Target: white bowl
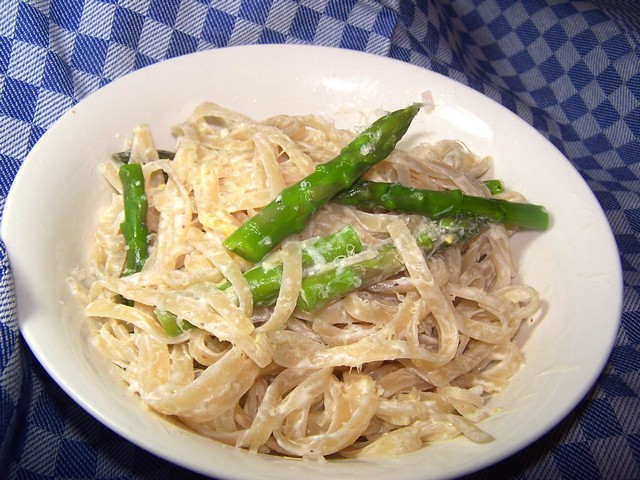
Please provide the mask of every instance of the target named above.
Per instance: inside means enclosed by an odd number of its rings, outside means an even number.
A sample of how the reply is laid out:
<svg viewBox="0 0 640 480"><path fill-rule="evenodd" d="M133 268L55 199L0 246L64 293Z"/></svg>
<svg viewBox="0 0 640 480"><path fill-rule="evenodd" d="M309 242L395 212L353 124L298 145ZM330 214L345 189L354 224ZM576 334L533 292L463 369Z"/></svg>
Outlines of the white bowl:
<svg viewBox="0 0 640 480"><path fill-rule="evenodd" d="M142 69L103 88L76 105L43 135L20 169L6 201L1 233L8 251L16 287L20 329L28 345L50 375L75 401L108 427L148 451L194 471L220 478L271 478L286 479L339 478L362 479L368 478L421 479L455 477L486 467L522 449L552 428L578 404L598 377L610 353L620 320L622 291L621 270L615 241L599 204L576 170L552 145L517 116L482 95L438 74L398 61L351 51L318 47L281 45L227 48L188 55ZM436 110L416 119L408 136L425 131L427 142L449 137L461 139L476 153L494 156L494 177L504 179L509 188L522 192L531 202L545 205L553 216L553 227L546 233L521 232L514 236L522 278L541 292L544 312L532 325L524 325L519 334L527 364L489 405L502 411L480 424L496 441L480 445L463 438L436 444L406 456L369 461L309 462L254 454L223 446L175 426L144 409L90 352L85 338L82 313L68 291L66 278L73 269L86 264L97 208L106 201L106 187L97 170L97 164L122 147L137 122L150 124L160 149L173 147L169 128L185 118L198 103L208 99L258 119L277 114L321 113L335 118L340 126L352 128L367 124L381 113L419 100L426 89L433 93Z"/></svg>

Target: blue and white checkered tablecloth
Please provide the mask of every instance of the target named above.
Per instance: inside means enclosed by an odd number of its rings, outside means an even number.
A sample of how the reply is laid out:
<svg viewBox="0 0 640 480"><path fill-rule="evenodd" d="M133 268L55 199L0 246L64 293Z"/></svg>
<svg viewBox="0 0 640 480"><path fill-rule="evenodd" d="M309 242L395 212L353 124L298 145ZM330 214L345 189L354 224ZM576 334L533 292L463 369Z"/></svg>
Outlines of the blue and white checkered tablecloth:
<svg viewBox="0 0 640 480"><path fill-rule="evenodd" d="M0 209L23 159L42 134L66 111L85 96L113 80L146 65L191 52L234 45L266 43L298 43L324 45L369 52L398 59L444 74L481 92L517 113L546 137L567 156L593 190L611 223L622 259L625 291L621 326L611 358L591 393L564 422L525 450L471 478L565 479L640 479L640 73L640 5L631 0L563 1L441 0L1 0L0 5ZM0 471L5 478L175 478L189 473L140 449L106 429L67 397L42 369L19 336L11 273L4 249L0 247Z"/></svg>

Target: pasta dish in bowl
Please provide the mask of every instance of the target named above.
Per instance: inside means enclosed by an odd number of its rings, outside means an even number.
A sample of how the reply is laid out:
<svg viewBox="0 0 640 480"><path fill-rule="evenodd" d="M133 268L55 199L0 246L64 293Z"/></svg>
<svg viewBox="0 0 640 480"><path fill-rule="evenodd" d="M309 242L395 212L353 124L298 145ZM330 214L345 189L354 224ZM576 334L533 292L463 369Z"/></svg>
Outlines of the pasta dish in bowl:
<svg viewBox="0 0 640 480"><path fill-rule="evenodd" d="M329 163L360 138L354 132L338 128L325 117L277 115L260 122L207 101L175 128L176 152L159 152L147 125L137 126L127 151L100 167L113 190L112 199L100 212L89 269L75 273L73 285L93 324L90 342L120 369L120 377L149 407L214 440L254 451L306 458L329 456L352 458L408 453L429 443L464 435L479 443L492 440L476 423L487 416L485 398L503 389L524 361L514 338L522 322L532 319L540 307L538 291L513 282L518 266L508 239L517 229L511 221L546 229L547 212L513 192L492 193L480 177L490 168L491 158L478 156L454 139L419 145L409 150L394 149L364 174L363 182L318 206L299 232L280 235L285 239L256 265L225 247L242 223L289 199L285 189L318 181L310 175L323 169L321 179L344 176L341 166ZM142 255L127 238L129 215L142 217L145 256L135 268L129 263ZM400 208L402 202L434 191L445 194L419 203L428 207L442 197L447 203L429 218L422 209ZM123 171L136 166L145 210L131 213L131 195ZM385 205L349 205L373 185L387 189L380 197ZM347 161L351 166L385 134L380 127ZM272 233L259 233L257 244L278 243ZM301 203L312 205L314 195L305 191ZM459 199L480 204L467 212ZM530 207L531 212L509 212L512 207ZM275 288L271 288L270 274L278 276ZM498 221L491 218L492 207L499 215Z"/></svg>

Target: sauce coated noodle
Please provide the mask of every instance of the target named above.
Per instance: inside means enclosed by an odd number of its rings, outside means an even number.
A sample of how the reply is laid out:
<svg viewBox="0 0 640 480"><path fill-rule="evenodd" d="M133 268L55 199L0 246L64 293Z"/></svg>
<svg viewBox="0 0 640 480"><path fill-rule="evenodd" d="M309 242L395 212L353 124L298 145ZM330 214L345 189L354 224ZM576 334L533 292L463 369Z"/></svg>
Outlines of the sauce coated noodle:
<svg viewBox="0 0 640 480"><path fill-rule="evenodd" d="M487 416L485 404L489 396L503 389L524 361L513 339L524 319L530 319L539 308L538 293L531 287L512 284L517 268L508 238L514 231L495 224L466 244L426 258L410 233L417 216L367 213L331 203L321 208L299 238L328 235L351 223L367 248L387 239L398 245L405 269L392 279L351 294L312 314L294 308L302 276L300 241L287 239L282 246L283 286L275 306L254 308L248 284L241 273L252 266L223 248L222 241L245 220L278 195L281 190L311 173L316 165L332 159L355 135L318 116L278 116L258 122L212 103L202 103L174 132L177 140L174 160L160 159L149 128L139 124L132 136L130 161L142 163L148 204L150 254L142 272L121 278L126 252L120 226L124 216L117 162L104 162L101 172L114 189L110 204L101 209L89 268L71 281L92 325L91 344L117 367L122 380L151 408L212 439L249 450L309 458L324 456L356 458L399 454L416 450L431 442L464 435L480 443L493 439L476 425ZM488 170L492 159L478 157L458 141L448 140L393 153L365 176L369 179L437 190L456 188L473 195L490 195L478 177ZM166 309L199 326L169 338L155 317L154 307ZM213 286L226 278L232 283L236 300ZM507 192L501 198L523 200L516 193Z"/></svg>

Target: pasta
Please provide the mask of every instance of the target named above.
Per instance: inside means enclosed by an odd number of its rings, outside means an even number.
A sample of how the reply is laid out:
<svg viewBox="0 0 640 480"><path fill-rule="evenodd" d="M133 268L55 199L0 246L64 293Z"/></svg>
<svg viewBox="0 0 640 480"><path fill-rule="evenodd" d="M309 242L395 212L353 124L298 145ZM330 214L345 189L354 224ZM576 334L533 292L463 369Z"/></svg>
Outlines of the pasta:
<svg viewBox="0 0 640 480"><path fill-rule="evenodd" d="M522 322L535 314L541 304L534 288L512 283L518 268L508 239L516 229L494 223L473 240L426 257L411 232L422 219L415 214L371 213L331 202L322 207L300 235L290 237L264 261L282 261L282 284L275 304L255 307L245 273L253 265L222 247L223 239L291 184L311 173L317 165L332 159L356 134L337 128L325 117L279 115L260 122L206 101L175 129L175 158L160 158L149 126L137 125L130 143L130 162L141 163L148 206L149 256L141 272L122 276L127 253L120 227L124 217L121 185L115 160L103 163L100 170L113 190L110 203L100 210L89 267L71 281L92 328L91 345L118 368L121 379L150 408L211 439L251 451L307 458L360 458L400 454L419 449L433 442L463 435L479 443L493 440L477 424L488 416L485 406L488 398L505 387L524 362L514 338ZM306 268L302 266L302 240L333 233L349 223L365 244L361 256L371 255L375 246L385 241L397 247L403 266L399 273L368 288L353 292L311 314L295 307ZM458 189L477 196L490 195L480 178L490 166L491 158L478 156L454 139L396 151L366 174L367 179L435 190ZM176 337L167 334L157 319L158 310L173 312L183 329ZM509 200L524 201L517 193L508 192L497 195ZM223 281L230 282L233 295L216 287Z"/></svg>

